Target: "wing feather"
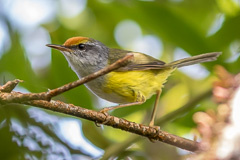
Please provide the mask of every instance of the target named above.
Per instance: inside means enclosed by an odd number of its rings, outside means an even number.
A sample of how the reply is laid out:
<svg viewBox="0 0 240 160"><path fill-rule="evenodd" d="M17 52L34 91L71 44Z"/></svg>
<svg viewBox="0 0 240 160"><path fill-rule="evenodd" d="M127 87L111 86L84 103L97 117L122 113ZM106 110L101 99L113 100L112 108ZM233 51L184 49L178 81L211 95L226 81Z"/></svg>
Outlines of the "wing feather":
<svg viewBox="0 0 240 160"><path fill-rule="evenodd" d="M143 70L160 69L165 68L165 65L166 63L160 60L154 58L150 56L146 55L142 53L137 52L133 52L119 49L110 49L109 60L109 64L113 63L119 59L124 57L127 53L130 53L134 55L133 59L125 66L120 68L117 70L115 71L128 71L139 70Z"/></svg>

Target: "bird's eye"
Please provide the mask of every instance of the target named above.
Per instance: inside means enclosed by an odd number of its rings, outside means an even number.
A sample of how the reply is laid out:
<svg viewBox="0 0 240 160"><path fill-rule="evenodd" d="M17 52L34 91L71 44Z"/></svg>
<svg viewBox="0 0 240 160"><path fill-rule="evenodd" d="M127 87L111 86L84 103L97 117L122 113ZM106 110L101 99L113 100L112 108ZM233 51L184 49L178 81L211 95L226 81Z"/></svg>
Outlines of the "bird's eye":
<svg viewBox="0 0 240 160"><path fill-rule="evenodd" d="M85 49L85 44L80 43L78 46L79 49L81 50Z"/></svg>

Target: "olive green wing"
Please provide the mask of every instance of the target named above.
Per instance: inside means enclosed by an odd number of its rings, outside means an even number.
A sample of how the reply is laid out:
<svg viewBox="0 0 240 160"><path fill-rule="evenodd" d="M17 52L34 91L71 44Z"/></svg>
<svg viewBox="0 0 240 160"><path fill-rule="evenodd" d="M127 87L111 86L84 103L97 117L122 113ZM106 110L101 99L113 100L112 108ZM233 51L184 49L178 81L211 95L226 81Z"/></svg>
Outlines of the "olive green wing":
<svg viewBox="0 0 240 160"><path fill-rule="evenodd" d="M167 67L165 65L166 63L164 62L147 55L143 54L144 53L134 52L118 49L110 49L109 52L109 64L111 64L120 59L124 57L129 53L133 54L134 55L130 62L125 66L118 69L115 71L125 71L140 70L144 70L159 69Z"/></svg>

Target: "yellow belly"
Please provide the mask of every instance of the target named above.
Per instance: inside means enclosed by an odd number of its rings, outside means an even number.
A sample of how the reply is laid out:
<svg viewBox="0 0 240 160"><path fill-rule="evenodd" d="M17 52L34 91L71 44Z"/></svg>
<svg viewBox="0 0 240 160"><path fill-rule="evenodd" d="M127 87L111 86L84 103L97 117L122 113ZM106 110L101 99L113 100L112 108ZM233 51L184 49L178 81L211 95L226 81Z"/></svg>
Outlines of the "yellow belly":
<svg viewBox="0 0 240 160"><path fill-rule="evenodd" d="M112 102L119 103L126 103L139 101L138 98L143 97L146 99L150 98L153 94L156 94L156 91L161 89L169 76L174 69L170 68L171 69L157 70L136 71L118 72L110 72L110 73L106 75L106 82L103 87L103 91L108 95Z"/></svg>

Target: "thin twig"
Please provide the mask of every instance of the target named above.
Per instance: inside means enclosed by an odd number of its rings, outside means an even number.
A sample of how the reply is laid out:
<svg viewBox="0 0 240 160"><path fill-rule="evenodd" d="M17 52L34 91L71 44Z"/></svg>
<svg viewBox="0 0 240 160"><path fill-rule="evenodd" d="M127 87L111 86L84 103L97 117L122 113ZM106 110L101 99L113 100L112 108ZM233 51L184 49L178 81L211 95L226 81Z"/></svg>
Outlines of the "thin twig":
<svg viewBox="0 0 240 160"><path fill-rule="evenodd" d="M2 92L6 92L10 93L16 86L19 82L24 82L22 80L16 79L17 80L9 81L5 84L2 86L0 86L0 91Z"/></svg>
<svg viewBox="0 0 240 160"><path fill-rule="evenodd" d="M78 86L88 82L101 76L119 68L127 64L129 59L133 58L133 54L130 54L120 59L107 67L104 68L87 76L82 78L78 80L67 84L55 89L47 91L48 92L34 93L25 93L14 95L14 96L10 94L5 94L3 98L8 101L11 102L20 102L32 100L45 100L50 101L52 97L53 97L65 92ZM11 81L7 83L14 83L14 81Z"/></svg>
<svg viewBox="0 0 240 160"><path fill-rule="evenodd" d="M125 58L120 59L114 63L105 68L100 70L85 77L81 78L81 79L71 83L69 83L61 87L48 91L48 97L51 98L67 91L85 83L97 78L98 77L108 73L121 67L127 64L128 60L132 58L133 56L133 54L130 54L124 57Z"/></svg>

